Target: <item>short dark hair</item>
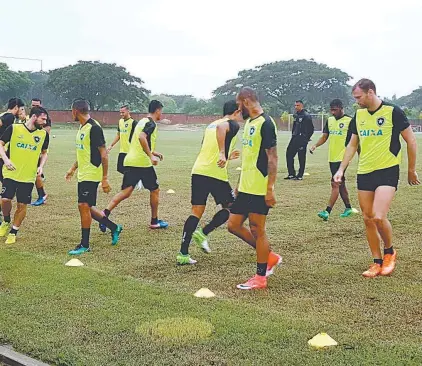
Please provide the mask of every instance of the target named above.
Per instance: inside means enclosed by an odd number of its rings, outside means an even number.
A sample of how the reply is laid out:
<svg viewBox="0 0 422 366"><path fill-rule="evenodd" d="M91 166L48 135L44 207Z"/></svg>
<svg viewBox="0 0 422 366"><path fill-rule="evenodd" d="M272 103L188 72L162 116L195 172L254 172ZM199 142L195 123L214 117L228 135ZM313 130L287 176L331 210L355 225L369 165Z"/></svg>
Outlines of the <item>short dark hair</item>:
<svg viewBox="0 0 422 366"><path fill-rule="evenodd" d="M236 102L236 100L230 100L225 103L223 109L223 115L225 116L234 114L239 108L239 106Z"/></svg>
<svg viewBox="0 0 422 366"><path fill-rule="evenodd" d="M72 109L74 109L81 113L82 114L86 114L90 111L90 107L88 102L84 99L77 99L73 101L72 105Z"/></svg>
<svg viewBox="0 0 422 366"><path fill-rule="evenodd" d="M17 106L19 108L24 107L24 105L23 101L19 98L10 98L8 102L8 107L6 107L10 110L13 109Z"/></svg>
<svg viewBox="0 0 422 366"><path fill-rule="evenodd" d="M295 103L299 103L303 105L304 105L304 102L301 100L296 100Z"/></svg>
<svg viewBox="0 0 422 366"><path fill-rule="evenodd" d="M157 100L153 100L149 103L148 112L151 113L155 113L158 109L162 109L163 108L163 104L159 101Z"/></svg>
<svg viewBox="0 0 422 366"><path fill-rule="evenodd" d="M123 105L119 108L122 109L128 109L129 111L129 106L127 105Z"/></svg>
<svg viewBox="0 0 422 366"><path fill-rule="evenodd" d="M330 108L339 108L343 109L343 104L341 100L339 99L335 99L333 100L332 100L330 104Z"/></svg>
<svg viewBox="0 0 422 366"><path fill-rule="evenodd" d="M38 98L33 98L32 97L31 102L33 101L37 102L41 102L39 103L42 104L42 100Z"/></svg>
<svg viewBox="0 0 422 366"><path fill-rule="evenodd" d="M241 99L249 99L254 102L258 101L258 97L256 91L253 89L249 87L244 87L239 91L238 96Z"/></svg>
<svg viewBox="0 0 422 366"><path fill-rule="evenodd" d="M372 80L364 78L360 80L353 86L352 91L359 87L360 89L366 93L371 89L376 93L376 88L375 84Z"/></svg>
<svg viewBox="0 0 422 366"><path fill-rule="evenodd" d="M48 114L46 110L42 107L32 107L29 114L30 118L32 115L36 115L38 117L42 114L46 114L48 117Z"/></svg>

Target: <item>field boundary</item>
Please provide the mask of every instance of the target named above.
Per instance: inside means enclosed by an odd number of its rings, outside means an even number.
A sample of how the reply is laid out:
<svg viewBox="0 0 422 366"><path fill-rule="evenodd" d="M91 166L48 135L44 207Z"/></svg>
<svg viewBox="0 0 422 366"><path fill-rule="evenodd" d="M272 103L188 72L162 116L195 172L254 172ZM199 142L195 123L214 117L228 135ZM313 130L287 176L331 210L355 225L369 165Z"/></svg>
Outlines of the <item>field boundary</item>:
<svg viewBox="0 0 422 366"><path fill-rule="evenodd" d="M48 364L38 361L27 356L14 351L6 346L0 346L0 361L4 363L9 366L49 366Z"/></svg>

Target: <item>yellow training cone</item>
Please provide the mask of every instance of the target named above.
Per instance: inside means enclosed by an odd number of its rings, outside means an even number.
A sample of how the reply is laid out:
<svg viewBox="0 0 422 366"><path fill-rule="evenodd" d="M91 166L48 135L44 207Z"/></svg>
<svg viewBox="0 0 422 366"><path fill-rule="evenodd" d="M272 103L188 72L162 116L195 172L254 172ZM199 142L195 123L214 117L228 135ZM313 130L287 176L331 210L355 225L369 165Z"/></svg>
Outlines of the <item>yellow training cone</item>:
<svg viewBox="0 0 422 366"><path fill-rule="evenodd" d="M314 337L310 340L308 342L309 345L318 349L329 348L327 347L337 346L338 344L335 340L325 333L319 333Z"/></svg>
<svg viewBox="0 0 422 366"><path fill-rule="evenodd" d="M215 295L212 291L207 288L201 288L201 289L197 291L194 295L195 297L202 298L210 298L215 297Z"/></svg>
<svg viewBox="0 0 422 366"><path fill-rule="evenodd" d="M236 168L237 171L241 171L242 170L241 167Z"/></svg>
<svg viewBox="0 0 422 366"><path fill-rule="evenodd" d="M79 259L73 258L75 259L72 259L65 264L67 266L73 267L77 267L84 266L84 265Z"/></svg>
<svg viewBox="0 0 422 366"><path fill-rule="evenodd" d="M166 192L169 194L173 194L176 192L174 190L170 189Z"/></svg>

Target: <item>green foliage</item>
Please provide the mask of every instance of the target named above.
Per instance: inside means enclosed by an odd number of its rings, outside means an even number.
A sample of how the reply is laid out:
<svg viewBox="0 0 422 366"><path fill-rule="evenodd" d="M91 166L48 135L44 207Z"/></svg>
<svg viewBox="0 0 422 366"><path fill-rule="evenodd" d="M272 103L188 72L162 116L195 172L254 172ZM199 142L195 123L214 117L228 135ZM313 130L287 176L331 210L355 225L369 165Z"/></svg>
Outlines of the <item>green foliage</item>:
<svg viewBox="0 0 422 366"><path fill-rule="evenodd" d="M294 103L297 99L301 99L305 101L307 109L312 112L322 111L331 100L335 98L340 98L347 106L351 101L351 97L349 91L349 87L347 83L351 78L348 74L337 68L331 68L324 64L318 63L312 60L289 60L287 61L280 61L259 66L253 69L240 71L237 78L227 81L226 84L214 90L214 96L235 96L239 89L244 86L249 86L256 90L262 103L269 107L272 113L284 110L291 110Z"/></svg>
<svg viewBox="0 0 422 366"><path fill-rule="evenodd" d="M33 85L33 83L25 72L16 72L9 69L8 65L4 63L0 63L0 106L4 107L9 99L15 97L22 97L27 90Z"/></svg>
<svg viewBox="0 0 422 366"><path fill-rule="evenodd" d="M178 108L176 103L175 100L168 96L163 94L158 94L160 95L154 95L150 96L149 100L158 100L164 105L163 112L166 113L176 113L178 112Z"/></svg>
<svg viewBox="0 0 422 366"><path fill-rule="evenodd" d="M417 89L416 89L410 94L406 96L404 96L398 99L396 103L401 106L406 107L411 109L413 108L419 111L422 111L422 86Z"/></svg>
<svg viewBox="0 0 422 366"><path fill-rule="evenodd" d="M139 78L132 75L123 67L112 64L98 62L84 61L80 61L76 64L53 70L49 74L49 78L47 84L47 88L53 93L67 101L68 105L74 99L83 97L88 100L92 108L96 110L105 109L116 109L122 104L127 104L131 105L132 109L145 109L148 99L149 91L142 86L144 82Z"/></svg>

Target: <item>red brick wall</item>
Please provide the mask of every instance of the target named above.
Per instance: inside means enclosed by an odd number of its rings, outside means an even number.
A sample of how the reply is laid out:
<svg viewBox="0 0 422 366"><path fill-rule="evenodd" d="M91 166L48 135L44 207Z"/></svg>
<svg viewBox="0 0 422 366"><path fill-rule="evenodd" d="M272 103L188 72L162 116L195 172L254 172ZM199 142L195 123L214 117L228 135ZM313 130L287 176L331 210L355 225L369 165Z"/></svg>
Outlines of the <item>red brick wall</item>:
<svg viewBox="0 0 422 366"><path fill-rule="evenodd" d="M206 124L210 123L220 117L218 116L200 116L181 114L163 114L163 119L167 119L173 124ZM91 111L90 113L93 118L97 120L103 125L117 125L118 121L120 118L119 112L115 111ZM51 119L53 123L63 123L72 122L72 118L71 111L56 111L50 110L49 113ZM145 114L132 113L132 117L138 120L147 115Z"/></svg>

